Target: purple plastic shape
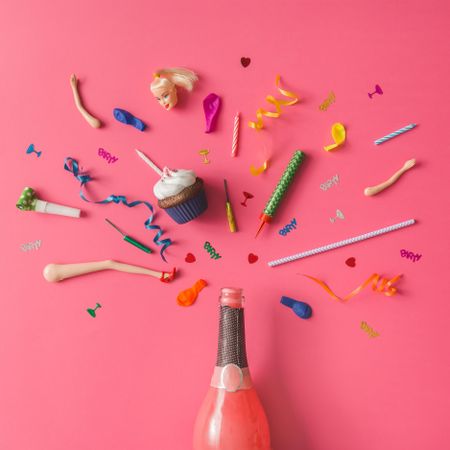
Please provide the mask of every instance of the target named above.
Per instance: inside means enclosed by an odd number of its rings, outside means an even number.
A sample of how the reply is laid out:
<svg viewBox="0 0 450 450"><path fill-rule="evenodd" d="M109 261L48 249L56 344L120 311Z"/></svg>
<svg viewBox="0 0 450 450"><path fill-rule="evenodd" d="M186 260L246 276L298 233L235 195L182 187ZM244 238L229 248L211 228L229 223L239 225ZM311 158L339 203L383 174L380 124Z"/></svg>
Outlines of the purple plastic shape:
<svg viewBox="0 0 450 450"><path fill-rule="evenodd" d="M221 100L219 96L211 92L203 101L203 106L205 115L206 123L206 128L205 133L209 133L214 131L217 118L221 103Z"/></svg>

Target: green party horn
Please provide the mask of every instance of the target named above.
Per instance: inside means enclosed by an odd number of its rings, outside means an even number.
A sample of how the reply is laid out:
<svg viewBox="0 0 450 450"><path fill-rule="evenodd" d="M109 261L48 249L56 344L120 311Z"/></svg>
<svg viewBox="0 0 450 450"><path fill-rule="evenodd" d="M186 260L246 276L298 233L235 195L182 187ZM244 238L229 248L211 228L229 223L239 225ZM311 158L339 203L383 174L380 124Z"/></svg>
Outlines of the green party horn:
<svg viewBox="0 0 450 450"><path fill-rule="evenodd" d="M265 207L260 217L261 223L259 228L255 237L257 237L265 224L270 222L286 193L293 180L298 168L302 163L305 157L304 152L296 150L293 155L270 198Z"/></svg>
<svg viewBox="0 0 450 450"><path fill-rule="evenodd" d="M25 187L20 197L16 204L17 208L23 211L32 211L49 214L63 215L63 216L79 218L81 211L78 209L49 202L38 199L38 198L34 190L30 187Z"/></svg>

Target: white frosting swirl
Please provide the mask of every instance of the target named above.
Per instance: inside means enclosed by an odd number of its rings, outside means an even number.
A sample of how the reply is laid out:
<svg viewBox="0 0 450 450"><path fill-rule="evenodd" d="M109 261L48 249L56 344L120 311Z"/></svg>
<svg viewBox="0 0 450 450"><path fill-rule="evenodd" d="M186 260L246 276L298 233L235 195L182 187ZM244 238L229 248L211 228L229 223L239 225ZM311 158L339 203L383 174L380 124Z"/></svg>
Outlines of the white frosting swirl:
<svg viewBox="0 0 450 450"><path fill-rule="evenodd" d="M183 189L192 185L196 182L196 176L194 172L190 170L179 169L177 170L171 170L165 167L161 178L154 186L153 191L155 196L160 200L176 195L182 191Z"/></svg>

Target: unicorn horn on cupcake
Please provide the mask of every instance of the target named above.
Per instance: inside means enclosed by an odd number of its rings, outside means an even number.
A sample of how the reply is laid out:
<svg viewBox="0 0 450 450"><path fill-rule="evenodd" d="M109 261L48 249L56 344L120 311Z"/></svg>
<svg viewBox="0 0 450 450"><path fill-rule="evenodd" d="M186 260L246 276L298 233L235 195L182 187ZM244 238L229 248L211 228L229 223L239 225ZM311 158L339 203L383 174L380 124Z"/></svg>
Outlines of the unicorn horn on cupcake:
<svg viewBox="0 0 450 450"><path fill-rule="evenodd" d="M204 188L204 184L202 179L196 176L195 171L182 169L172 170L166 167L162 170L149 158L136 148L137 155L145 162L157 173L160 179L154 186L153 191L155 196L158 200L158 206L166 211L166 212L173 220L179 224L184 224L194 219L204 212L208 206Z"/></svg>
<svg viewBox="0 0 450 450"><path fill-rule="evenodd" d="M49 214L63 215L63 216L79 218L80 216L80 210L78 209L53 203L38 199L38 198L34 190L30 187L25 187L20 197L16 204L17 208L24 211L32 211Z"/></svg>

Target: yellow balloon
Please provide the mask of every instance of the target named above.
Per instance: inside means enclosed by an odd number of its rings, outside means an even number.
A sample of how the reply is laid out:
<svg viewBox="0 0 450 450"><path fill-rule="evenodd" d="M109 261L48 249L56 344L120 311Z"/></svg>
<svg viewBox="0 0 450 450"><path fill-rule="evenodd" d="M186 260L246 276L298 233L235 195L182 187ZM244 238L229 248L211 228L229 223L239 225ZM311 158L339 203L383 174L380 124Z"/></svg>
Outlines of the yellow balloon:
<svg viewBox="0 0 450 450"><path fill-rule="evenodd" d="M345 142L346 138L346 131L344 125L340 123L336 123L332 125L331 134L333 139L335 143L324 147L324 151L329 151L334 149Z"/></svg>

